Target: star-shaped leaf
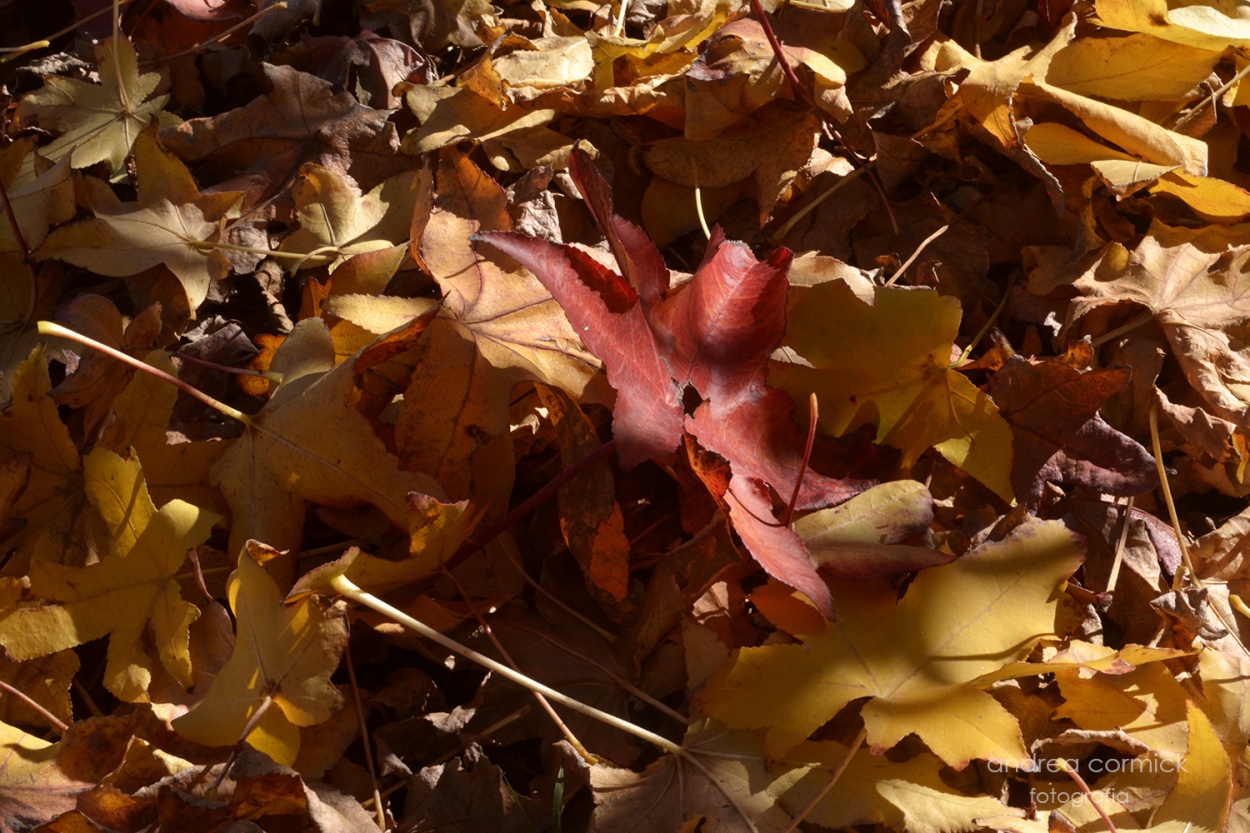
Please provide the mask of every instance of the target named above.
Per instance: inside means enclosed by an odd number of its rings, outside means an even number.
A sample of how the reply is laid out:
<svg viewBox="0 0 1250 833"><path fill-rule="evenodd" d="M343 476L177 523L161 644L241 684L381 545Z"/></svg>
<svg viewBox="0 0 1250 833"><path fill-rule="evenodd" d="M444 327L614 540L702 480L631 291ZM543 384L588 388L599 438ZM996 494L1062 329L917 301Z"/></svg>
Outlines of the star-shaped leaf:
<svg viewBox="0 0 1250 833"><path fill-rule="evenodd" d="M145 649L145 633L149 630L163 665L186 686L191 682L188 628L200 612L181 598L177 579L188 550L204 542L218 517L177 499L157 510L148 495L137 460L125 460L101 448L85 458L84 471L87 495L108 528L107 555L99 562L82 568L41 561L31 569L31 592L51 604L19 608L0 620L0 643L12 659L22 660L42 656L110 634L105 684L122 700L135 701L144 698L153 669Z"/></svg>
<svg viewBox="0 0 1250 833"><path fill-rule="evenodd" d="M88 188L95 217L58 229L49 236L35 256L40 259L53 258L72 263L102 275L123 277L133 275L160 264L167 266L183 284L191 309L195 309L207 296L210 283L230 272L225 258L211 247L220 237L220 220L234 216L241 196L231 192L202 195L183 163L161 149L153 131L146 131L136 140L135 156L138 173L138 201L122 204L102 182Z"/></svg>
<svg viewBox="0 0 1250 833"><path fill-rule="evenodd" d="M46 130L61 133L54 141L39 149L39 156L55 161L69 156L73 168L83 168L103 161L111 172L119 172L137 139L156 115L165 115L167 121L177 122L176 118L161 112L169 98L167 94L153 95L162 82L159 72L139 73L137 55L129 40L121 36L102 41L96 49L100 80L99 85L55 76L47 77L43 88L23 98L18 108L18 118L23 121L33 120ZM16 184L23 184L34 179L36 174L33 156L24 163Z"/></svg>
<svg viewBox="0 0 1250 833"><path fill-rule="evenodd" d="M968 472L1005 499L1010 499L1011 431L990 398L950 365L953 343L959 329L960 305L956 299L925 290L878 287L871 307L858 298L847 283L832 280L812 287L793 308L785 342L809 364L775 363L772 379L804 402L812 391L818 395L820 428L837 437L863 424L877 423L877 440L903 450L902 466L909 467L927 448L934 447L950 462Z"/></svg>
<svg viewBox="0 0 1250 833"><path fill-rule="evenodd" d="M308 163L302 169L293 190L300 228L284 239L280 247L282 251L309 255L314 263L326 263L331 272L350 256L390 247L407 239L414 205L417 171L405 172L387 180L363 196L339 172Z"/></svg>
<svg viewBox="0 0 1250 833"><path fill-rule="evenodd" d="M1082 552L1075 536L1057 522L1031 521L1016 528L1004 541L982 545L951 564L922 570L900 601L892 584L841 581L834 592L839 618L817 633L800 635L801 643L742 649L712 677L696 699L706 713L736 728L769 728L765 747L770 758L779 758L855 699L871 698L862 710L869 745L876 751L887 750L914 731L942 759L958 769L974 758L1019 764L1029 759L1015 718L977 684L978 679L1027 654L1038 638L1053 634L1060 600L1057 587L1082 563Z"/></svg>
<svg viewBox="0 0 1250 833"><path fill-rule="evenodd" d="M229 583L228 595L237 623L237 640L230 659L217 675L203 700L195 709L173 721L175 730L186 738L206 745L227 746L244 739L282 765L293 764L300 745L299 728L326 721L338 706L340 695L330 682L348 638L341 605L313 594L285 606L276 585L249 552L242 555ZM240 736L254 718L256 723L246 738Z"/></svg>

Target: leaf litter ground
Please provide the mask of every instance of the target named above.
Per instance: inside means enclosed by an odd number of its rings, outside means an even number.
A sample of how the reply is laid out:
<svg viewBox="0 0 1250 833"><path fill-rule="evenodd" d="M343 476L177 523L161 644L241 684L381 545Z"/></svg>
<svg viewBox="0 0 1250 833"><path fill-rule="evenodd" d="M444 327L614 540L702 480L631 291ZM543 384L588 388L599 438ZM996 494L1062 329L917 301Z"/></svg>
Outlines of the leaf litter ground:
<svg viewBox="0 0 1250 833"><path fill-rule="evenodd" d="M290 829L502 830L1245 831L1250 814L1247 416L1250 412L1250 179L1238 162L1249 131L1245 20L1195 3L738 2L285 4L174 0L120 4L95 22L58 7L0 9L17 50L6 55L0 346L0 831Z"/></svg>

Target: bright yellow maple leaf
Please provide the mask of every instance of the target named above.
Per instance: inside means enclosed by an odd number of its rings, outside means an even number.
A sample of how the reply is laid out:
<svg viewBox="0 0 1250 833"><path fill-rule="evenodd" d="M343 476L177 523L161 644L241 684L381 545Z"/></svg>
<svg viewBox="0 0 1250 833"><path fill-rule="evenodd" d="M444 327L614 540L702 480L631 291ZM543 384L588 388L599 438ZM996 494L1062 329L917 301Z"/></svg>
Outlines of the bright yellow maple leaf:
<svg viewBox="0 0 1250 833"><path fill-rule="evenodd" d="M1008 501L1011 497L1012 431L988 396L952 367L952 346L959 329L960 306L957 300L932 291L877 287L873 306L867 305L842 281L830 281L811 288L790 309L785 343L811 365L773 363L768 381L787 390L804 404L812 391L818 396L820 429L837 437L867 422L878 423L877 441L893 445L903 451L901 465L905 470L930 446Z"/></svg>
<svg viewBox="0 0 1250 833"><path fill-rule="evenodd" d="M217 675L203 701L196 708L173 721L174 729L185 738L208 745L225 746L238 742L246 728L254 723L245 740L280 764L289 766L295 759L300 747L299 727L315 725L330 718L341 700L336 688L329 682L348 639L342 605L317 595L309 595L292 604L284 606L276 584L249 553L244 553L230 579L227 594L237 622L237 640L231 657Z"/></svg>
<svg viewBox="0 0 1250 833"><path fill-rule="evenodd" d="M126 460L101 448L84 459L84 479L88 499L109 529L103 544L108 551L102 561L82 568L38 561L31 570L31 592L51 603L15 609L0 620L0 643L12 659L21 660L47 655L109 634L110 640L105 671L105 685L120 699L133 702L144 700L153 668L144 644L149 627L162 664L184 685L192 683L188 628L200 613L195 606L181 599L177 577L190 549L205 541L218 516L176 499L157 510L148 494L137 459Z"/></svg>
<svg viewBox="0 0 1250 833"><path fill-rule="evenodd" d="M767 728L766 755L779 759L855 699L870 698L861 711L871 749L882 752L914 732L945 762L959 769L975 758L1016 766L1030 761L1016 719L983 689L983 677L1026 655L1038 639L1055 634L1061 583L1080 565L1083 555L1077 538L1059 522L1029 521L1001 541L982 545L951 564L922 571L900 601L893 586L883 582L839 582L832 587L839 621L828 623L822 632L800 635L800 643L743 649L715 673L695 699L705 713L735 728Z"/></svg>

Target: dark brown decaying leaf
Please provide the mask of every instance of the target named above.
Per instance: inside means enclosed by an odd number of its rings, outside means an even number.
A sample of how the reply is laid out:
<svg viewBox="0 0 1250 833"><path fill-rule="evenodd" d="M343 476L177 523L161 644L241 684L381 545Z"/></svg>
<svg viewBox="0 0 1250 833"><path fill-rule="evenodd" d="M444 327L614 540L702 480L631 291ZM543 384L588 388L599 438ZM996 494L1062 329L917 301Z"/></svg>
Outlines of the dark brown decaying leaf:
<svg viewBox="0 0 1250 833"><path fill-rule="evenodd" d="M1157 485L1158 477L1154 459L1141 445L1108 425L1097 413L1104 402L1127 386L1130 371L1125 368L1081 372L1060 360L1030 362L1017 355L990 379L989 390L1005 419L1011 424L1014 438L1012 484L1020 500L1035 510L1047 482L1082 486L1088 490L1120 496L1137 495Z"/></svg>

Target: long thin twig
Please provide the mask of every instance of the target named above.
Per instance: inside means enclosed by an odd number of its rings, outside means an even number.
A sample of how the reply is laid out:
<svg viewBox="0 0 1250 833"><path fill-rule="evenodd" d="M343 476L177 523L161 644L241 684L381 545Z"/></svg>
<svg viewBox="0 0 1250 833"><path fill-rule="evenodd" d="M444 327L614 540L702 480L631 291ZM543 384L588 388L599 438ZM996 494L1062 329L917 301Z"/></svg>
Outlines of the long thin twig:
<svg viewBox="0 0 1250 833"><path fill-rule="evenodd" d="M361 589L342 574L331 579L331 586L337 593L373 610L414 631L444 648L462 656L511 681L528 689L542 694L552 701L646 741L667 752L680 756L685 752L679 744L623 719L578 701L452 639Z"/></svg>
<svg viewBox="0 0 1250 833"><path fill-rule="evenodd" d="M375 805L376 821L383 832L387 829L386 814L382 799L368 727L355 672L351 649L350 638L345 642L344 662L348 672L349 682L361 736L361 740Z"/></svg>
<svg viewBox="0 0 1250 833"><path fill-rule="evenodd" d="M21 700L31 708L37 712L55 729L63 734L69 727L43 706L19 690L4 681L0 681L0 690L5 692Z"/></svg>

